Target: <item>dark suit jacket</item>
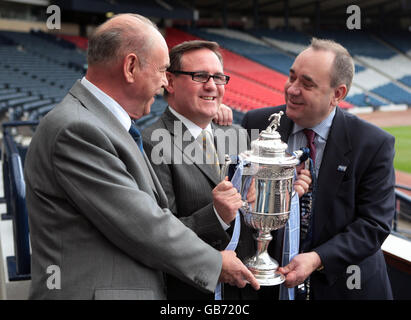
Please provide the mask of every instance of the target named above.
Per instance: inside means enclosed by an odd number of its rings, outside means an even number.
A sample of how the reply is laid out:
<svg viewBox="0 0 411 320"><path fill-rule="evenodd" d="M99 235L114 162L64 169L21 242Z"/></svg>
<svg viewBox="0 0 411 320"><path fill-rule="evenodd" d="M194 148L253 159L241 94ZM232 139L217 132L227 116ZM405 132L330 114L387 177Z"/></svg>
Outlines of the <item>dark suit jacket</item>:
<svg viewBox="0 0 411 320"><path fill-rule="evenodd" d="M139 151L132 137L110 111L78 81L63 100L42 120L35 133L28 150L25 162L26 192L32 250L32 269L31 298L38 299L165 299L165 289L163 271L170 273L209 292L213 292L219 277L221 265L221 254L200 239L188 228L183 225L167 208L167 198L145 155ZM47 272L50 265L59 267L61 278L61 289L51 290L47 287L48 279L53 275Z"/></svg>
<svg viewBox="0 0 411 320"><path fill-rule="evenodd" d="M212 189L221 181L210 164L200 164L187 153L187 147L195 140L187 129L167 108L158 121L143 131L144 148L152 163L154 169L167 195L170 209L183 223L194 231L203 240L218 250L224 250L231 237L230 228L226 233L219 222L213 209ZM187 285L173 277L168 277L167 290L169 299L213 299L213 295L207 295L195 288ZM243 222L238 246L236 251L239 258L243 259L254 254L256 249L252 235L252 230ZM155 164L155 157L152 153L156 152L155 145L159 146L157 141L154 141L155 133L162 130L171 134L170 149L164 152L163 158L169 160L167 164ZM256 296L256 292L248 286L242 290L226 285L224 289L225 299L252 298ZM215 133L218 128L226 132L230 130L235 136L239 135L239 126L223 127L212 124ZM248 141L246 131L241 130L243 141ZM226 140L225 152L228 153L228 140ZM223 149L218 147L218 154L224 153ZM185 151L182 162L180 156ZM191 159L194 163L186 164ZM242 147L247 148L247 144Z"/></svg>
<svg viewBox="0 0 411 320"><path fill-rule="evenodd" d="M315 271L311 276L311 289L314 299L392 299L391 286L387 275L385 261L380 247L390 232L395 209L394 202L394 190L395 178L393 166L394 148L394 137L382 130L337 107L324 152L318 176L318 186L314 205L312 250L318 253L325 268L321 271ZM285 106L252 110L245 115L242 125L248 129L266 129L270 114L286 110ZM347 289L347 282L352 279L346 269L351 265L359 265L361 272L361 289ZM294 123L284 114L279 129L283 141L287 142ZM336 169L341 165L347 167L345 172Z"/></svg>

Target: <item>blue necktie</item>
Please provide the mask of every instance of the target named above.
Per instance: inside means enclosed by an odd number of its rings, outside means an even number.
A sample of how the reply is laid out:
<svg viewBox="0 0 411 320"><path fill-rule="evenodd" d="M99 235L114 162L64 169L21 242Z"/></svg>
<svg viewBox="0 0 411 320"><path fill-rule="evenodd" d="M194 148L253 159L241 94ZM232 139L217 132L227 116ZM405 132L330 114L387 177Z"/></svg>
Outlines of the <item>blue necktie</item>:
<svg viewBox="0 0 411 320"><path fill-rule="evenodd" d="M244 166L247 161L242 159L238 156L238 164L236 167L236 171L231 179L232 185L240 192L243 188L242 195L242 199L246 199L247 193L252 181L252 177L248 176L244 182L245 186L242 188L242 175ZM231 239L225 250L230 250L235 251L236 247L237 247L241 231L241 218L240 213L238 210L236 215L234 228ZM222 300L222 284L219 282L217 285L215 292L215 300Z"/></svg>
<svg viewBox="0 0 411 320"><path fill-rule="evenodd" d="M133 121L132 120L131 126L129 130L129 132L132 137L136 143L142 153L143 151L143 146L142 137L140 132Z"/></svg>
<svg viewBox="0 0 411 320"><path fill-rule="evenodd" d="M299 197L296 191L293 196L291 201L290 214L289 219L285 227L284 236L282 259L282 265L284 266L288 264L299 252L300 233L300 220ZM295 300L295 293L294 288L287 288L281 283L280 290L280 300ZM296 179L296 171L293 178Z"/></svg>

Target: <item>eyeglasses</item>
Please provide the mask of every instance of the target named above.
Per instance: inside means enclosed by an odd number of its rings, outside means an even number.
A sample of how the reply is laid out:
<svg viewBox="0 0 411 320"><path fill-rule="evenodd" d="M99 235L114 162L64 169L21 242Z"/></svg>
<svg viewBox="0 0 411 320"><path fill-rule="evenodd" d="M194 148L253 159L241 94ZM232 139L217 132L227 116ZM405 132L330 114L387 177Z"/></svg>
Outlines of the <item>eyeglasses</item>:
<svg viewBox="0 0 411 320"><path fill-rule="evenodd" d="M178 74L191 75L193 81L194 81L202 83L206 83L211 79L209 78L213 78L215 84L218 85L226 85L228 82L230 78L229 76L225 75L218 74L214 75L210 75L209 73L203 72L196 72L176 71L171 71L171 73Z"/></svg>

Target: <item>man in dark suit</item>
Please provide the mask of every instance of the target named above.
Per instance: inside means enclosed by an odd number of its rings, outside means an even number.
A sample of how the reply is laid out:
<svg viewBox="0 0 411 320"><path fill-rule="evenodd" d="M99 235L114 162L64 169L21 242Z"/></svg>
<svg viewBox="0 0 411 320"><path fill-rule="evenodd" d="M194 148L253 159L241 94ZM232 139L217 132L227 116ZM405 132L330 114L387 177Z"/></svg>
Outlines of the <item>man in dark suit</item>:
<svg viewBox="0 0 411 320"><path fill-rule="evenodd" d="M233 223L238 209L232 204L240 200L240 196L229 181L222 181L219 163L224 162L224 154L236 155L247 149L248 139L246 131L239 126L225 126L215 125L212 121L220 107L228 78L223 73L223 63L218 44L214 42L202 41L188 41L174 47L170 52L170 66L167 73L168 81L166 96L169 106L158 121L143 131L144 147L152 163L154 169L168 197L170 209L182 222L196 232L198 236L218 250L223 250L229 242L233 232ZM168 299L214 299L214 295L206 294L185 284L174 277L169 276L167 282ZM241 222L239 242L235 250L240 260L255 254L255 242L252 237L253 230ZM202 146L198 139L206 130L218 157L217 162L207 162L201 157L197 157L190 152L197 146ZM241 290L226 284L223 291L223 299L257 299L257 293L249 286ZM252 201L254 192L250 192L248 200Z"/></svg>
<svg viewBox="0 0 411 320"><path fill-rule="evenodd" d="M31 298L38 299L165 299L164 271L205 291L213 292L219 280L243 287L248 280L258 289L255 278L232 252L219 252L204 242L193 232L182 224L167 208L167 198L145 154L137 145L129 133L131 121L149 113L154 97L167 83L165 72L169 64L168 49L164 39L151 21L139 15L123 14L114 17L99 27L89 39L87 75L75 84L63 101L42 120L32 140L26 157L25 170L26 191L32 249L32 275ZM49 282L59 283L56 287Z"/></svg>
<svg viewBox="0 0 411 320"><path fill-rule="evenodd" d="M286 285L293 288L305 282L304 289L310 299L392 299L391 288L381 247L382 243L389 234L394 213L394 187L395 179L393 166L394 148L394 137L382 130L340 109L337 105L348 93L354 73L354 63L346 49L333 41L314 39L310 46L298 55L290 69L289 77L285 85L285 106L264 108L248 112L243 119L243 126L248 129L264 129L268 124L268 117L273 113L284 111L279 130L283 141L288 143L290 150L294 150L308 143L303 129L312 129L315 134L313 143L317 153L314 157L314 171L317 181L313 188L313 207L309 230L310 236L300 243L300 253L286 266L280 269L286 276ZM274 249L275 245L274 240L270 249Z"/></svg>

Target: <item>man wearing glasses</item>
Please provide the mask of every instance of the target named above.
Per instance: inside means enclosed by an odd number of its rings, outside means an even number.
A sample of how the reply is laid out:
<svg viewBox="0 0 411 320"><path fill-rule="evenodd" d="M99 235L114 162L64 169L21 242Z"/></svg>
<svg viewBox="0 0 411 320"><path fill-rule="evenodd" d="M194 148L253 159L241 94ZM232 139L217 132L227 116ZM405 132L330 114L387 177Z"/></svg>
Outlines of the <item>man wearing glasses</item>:
<svg viewBox="0 0 411 320"><path fill-rule="evenodd" d="M230 182L221 178L221 164L224 160L224 154L237 155L248 147L248 132L237 125L221 126L212 122L220 108L228 81L231 78L223 73L223 63L218 44L214 42L196 40L181 43L170 50L170 66L167 71L168 85L165 94L169 106L159 120L143 132L144 148L167 195L170 209L180 220L195 232L203 240L218 250L223 250L230 247L239 231L238 243L234 249L240 260L255 254L255 242L252 236L254 231L247 227L240 216L236 219L237 210L242 204L240 195ZM167 299L258 299L257 292L248 285L241 289L228 285L221 286L221 294L206 294L169 275L167 281ZM204 153L208 156L214 152L214 159L193 157L197 150L193 146L200 148L206 146L211 144ZM309 176L299 179L298 185L302 188L301 194L307 191L310 181ZM252 203L256 198L253 184L247 196L248 202ZM163 143L162 154L158 155L159 143ZM168 132L168 137L159 138L164 132ZM165 141L169 141L171 146L164 146Z"/></svg>
<svg viewBox="0 0 411 320"><path fill-rule="evenodd" d="M220 166L224 153L228 153L228 148L216 148L216 135L220 129L238 137L227 136L227 147L229 142L243 145L244 150L247 146L247 134L244 129L241 133L238 126L220 126L211 122L220 108L229 76L223 74L223 65L218 43L198 40L185 42L174 47L170 52L170 66L167 71L168 84L165 95L169 106L157 122L143 132L144 146L146 153L152 162L155 171L168 197L170 210L202 239L218 250L224 250L231 239L233 229L232 225L238 209L242 204L240 195L229 181L222 181L220 174ZM171 276L167 277L167 299L215 299L214 294L207 294ZM241 222L240 237L236 250L237 256L241 259L254 254L255 248L251 230ZM248 285L242 289L227 285L222 290L222 299L252 299L257 297L257 292ZM155 139L157 133L166 130L170 137L171 147L163 149L162 159L167 163L156 162L156 146L159 142ZM201 150L208 142L211 146L206 151L208 157L210 152L214 159L196 158L188 150L196 151ZM233 155L243 151L232 146ZM198 147L197 150L191 150L190 146ZM249 194L249 201L254 196Z"/></svg>

